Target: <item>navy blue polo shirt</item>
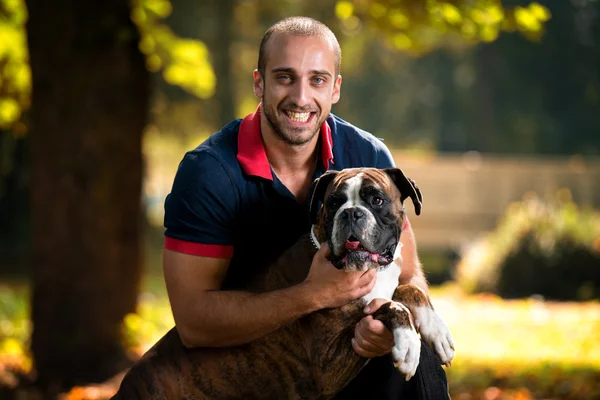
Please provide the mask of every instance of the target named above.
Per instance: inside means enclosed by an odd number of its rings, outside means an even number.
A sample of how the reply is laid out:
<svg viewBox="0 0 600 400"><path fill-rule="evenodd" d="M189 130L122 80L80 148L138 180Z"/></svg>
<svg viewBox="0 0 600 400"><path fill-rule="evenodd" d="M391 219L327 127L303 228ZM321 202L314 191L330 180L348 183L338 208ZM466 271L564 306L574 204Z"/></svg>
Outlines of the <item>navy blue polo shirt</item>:
<svg viewBox="0 0 600 400"><path fill-rule="evenodd" d="M236 289L258 272L261 267L272 261L310 229L308 201L300 203L274 173L268 162L260 130L260 105L257 111L243 119L235 120L211 136L195 149L186 153L178 168L172 189L165 202L165 249L205 257L231 258L230 266L222 286L223 289ZM354 167L370 167L385 168L394 166L394 161L388 149L379 139L331 114L321 128L319 144L321 156L314 176L315 180L328 169L338 170Z"/></svg>

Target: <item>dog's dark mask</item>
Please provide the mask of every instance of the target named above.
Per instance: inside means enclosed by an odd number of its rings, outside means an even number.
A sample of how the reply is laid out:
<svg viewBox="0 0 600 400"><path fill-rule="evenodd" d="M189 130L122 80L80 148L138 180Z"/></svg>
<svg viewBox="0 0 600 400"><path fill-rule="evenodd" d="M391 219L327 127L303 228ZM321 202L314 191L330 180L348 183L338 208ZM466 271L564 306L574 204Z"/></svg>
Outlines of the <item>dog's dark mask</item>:
<svg viewBox="0 0 600 400"><path fill-rule="evenodd" d="M405 215L403 203L406 198L411 198L417 215L419 215L422 207L422 195L414 181L406 177L400 169L394 168L379 170L366 168L340 171L328 171L313 183L310 210L311 223L317 227L317 236L320 241L327 241L331 251L330 261L338 268L364 270L368 268L378 268L388 265L394 260L401 233Z"/></svg>

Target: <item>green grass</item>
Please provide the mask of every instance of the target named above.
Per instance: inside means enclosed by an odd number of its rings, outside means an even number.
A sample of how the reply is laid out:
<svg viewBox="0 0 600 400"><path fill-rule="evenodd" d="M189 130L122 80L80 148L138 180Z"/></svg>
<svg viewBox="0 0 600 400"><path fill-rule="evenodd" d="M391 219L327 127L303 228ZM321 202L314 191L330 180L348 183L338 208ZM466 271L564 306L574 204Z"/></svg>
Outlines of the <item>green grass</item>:
<svg viewBox="0 0 600 400"><path fill-rule="evenodd" d="M600 308L598 302L574 303L563 303L547 302L536 299L513 300L507 301L491 295L465 295L456 285L450 285L432 290L433 304L448 324L456 343L456 359L447 371L452 393L459 399L461 394L468 393L473 398L534 399L589 399L600 398L600 342L597 337L600 327ZM500 391L499 397L493 397L496 390Z"/></svg>

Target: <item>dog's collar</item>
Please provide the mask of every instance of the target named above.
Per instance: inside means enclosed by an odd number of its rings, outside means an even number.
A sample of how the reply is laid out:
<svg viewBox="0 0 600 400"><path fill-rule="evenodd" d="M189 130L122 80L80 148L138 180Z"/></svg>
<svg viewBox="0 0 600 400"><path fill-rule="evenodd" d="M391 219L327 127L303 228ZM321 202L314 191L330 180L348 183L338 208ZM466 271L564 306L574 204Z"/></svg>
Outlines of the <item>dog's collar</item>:
<svg viewBox="0 0 600 400"><path fill-rule="evenodd" d="M314 247L318 250L319 250L321 246L320 245L314 233L314 225L311 225L310 235L310 239Z"/></svg>

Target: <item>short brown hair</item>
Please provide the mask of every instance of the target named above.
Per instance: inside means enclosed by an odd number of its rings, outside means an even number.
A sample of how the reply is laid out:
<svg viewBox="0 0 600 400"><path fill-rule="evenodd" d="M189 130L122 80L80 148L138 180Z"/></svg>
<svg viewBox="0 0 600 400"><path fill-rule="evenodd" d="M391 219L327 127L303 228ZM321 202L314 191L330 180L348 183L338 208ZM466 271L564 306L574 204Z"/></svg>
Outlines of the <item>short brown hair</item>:
<svg viewBox="0 0 600 400"><path fill-rule="evenodd" d="M260 44L258 60L258 70L261 76L265 77L266 59L266 46L271 37L275 34L285 34L295 36L309 36L325 38L329 40L333 46L336 58L335 63L335 72L336 76L340 74L341 68L341 49L338 41L334 33L324 24L312 18L306 17L289 17L278 22L269 28L263 36Z"/></svg>

